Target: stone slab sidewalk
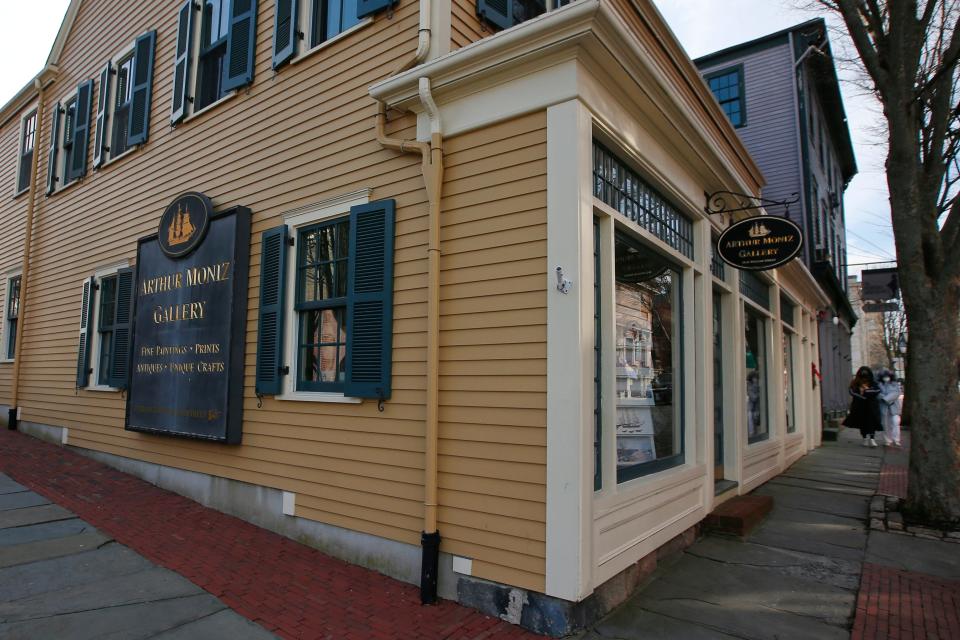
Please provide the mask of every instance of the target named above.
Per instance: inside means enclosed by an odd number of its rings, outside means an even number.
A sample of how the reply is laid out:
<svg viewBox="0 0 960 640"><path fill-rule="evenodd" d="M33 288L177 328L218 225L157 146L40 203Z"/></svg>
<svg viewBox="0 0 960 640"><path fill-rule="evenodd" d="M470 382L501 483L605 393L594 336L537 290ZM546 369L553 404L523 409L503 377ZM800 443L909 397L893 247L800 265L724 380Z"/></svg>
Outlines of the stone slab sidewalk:
<svg viewBox="0 0 960 640"><path fill-rule="evenodd" d="M181 640L191 638L210 640L266 640L277 637L232 611L221 601L174 572L159 567L66 510L0 473L0 638L11 640L53 638L60 640L94 640L106 638Z"/></svg>
<svg viewBox="0 0 960 640"><path fill-rule="evenodd" d="M270 637L343 640L443 639L448 640L521 640L541 637L447 600L428 608L419 603L419 588L332 558L289 539L164 490L71 451L15 432L0 430L0 472L7 474L0 485L0 637L69 640L112 638L161 638L165 640L257 640Z"/></svg>
<svg viewBox="0 0 960 640"><path fill-rule="evenodd" d="M614 612L579 636L582 640L693 639L707 638L765 640L920 638L927 640L960 638L960 545L941 540L931 540L870 530L870 509L883 477L885 489L905 493L905 457L902 451L864 448L856 431L844 430L836 442L828 442L755 491L774 498L774 509L763 524L745 539L706 536L666 565L661 564L644 588Z"/></svg>

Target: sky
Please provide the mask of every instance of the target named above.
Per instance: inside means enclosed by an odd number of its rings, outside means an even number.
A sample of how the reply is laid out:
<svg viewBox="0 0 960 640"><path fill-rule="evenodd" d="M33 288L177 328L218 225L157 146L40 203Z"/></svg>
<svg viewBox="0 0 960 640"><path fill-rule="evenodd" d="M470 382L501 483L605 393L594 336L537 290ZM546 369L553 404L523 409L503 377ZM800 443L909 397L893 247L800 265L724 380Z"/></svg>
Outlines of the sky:
<svg viewBox="0 0 960 640"><path fill-rule="evenodd" d="M883 165L886 151L875 129L881 115L875 100L848 80L855 78L853 69L841 67L838 71L859 172L848 187L845 198L849 269L848 274L858 274L864 267L854 263L888 261L895 257ZM839 23L831 14L796 8L803 0L653 0L689 55L694 58L777 31L820 15L838 29L830 35L834 52L845 48ZM4 0L0 13L0 59L8 61L0 73L0 104L5 104L43 67L70 0L30 0L25 3Z"/></svg>

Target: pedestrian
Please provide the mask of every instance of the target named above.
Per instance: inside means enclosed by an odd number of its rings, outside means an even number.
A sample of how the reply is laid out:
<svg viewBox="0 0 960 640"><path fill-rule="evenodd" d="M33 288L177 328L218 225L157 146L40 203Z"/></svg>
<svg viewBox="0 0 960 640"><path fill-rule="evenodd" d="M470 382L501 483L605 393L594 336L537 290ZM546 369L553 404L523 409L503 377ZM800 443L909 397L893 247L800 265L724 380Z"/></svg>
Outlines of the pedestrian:
<svg viewBox="0 0 960 640"><path fill-rule="evenodd" d="M852 398L848 415L842 423L846 426L859 428L863 439L863 446L876 448L875 433L882 428L879 401L880 390L875 382L873 373L869 367L864 366L859 368L849 387L849 393Z"/></svg>
<svg viewBox="0 0 960 640"><path fill-rule="evenodd" d="M892 372L887 369L880 369L877 374L879 381L879 401L881 417L881 423L883 427L886 445L900 446L900 431L902 407L901 402L902 392L900 384L893 376Z"/></svg>

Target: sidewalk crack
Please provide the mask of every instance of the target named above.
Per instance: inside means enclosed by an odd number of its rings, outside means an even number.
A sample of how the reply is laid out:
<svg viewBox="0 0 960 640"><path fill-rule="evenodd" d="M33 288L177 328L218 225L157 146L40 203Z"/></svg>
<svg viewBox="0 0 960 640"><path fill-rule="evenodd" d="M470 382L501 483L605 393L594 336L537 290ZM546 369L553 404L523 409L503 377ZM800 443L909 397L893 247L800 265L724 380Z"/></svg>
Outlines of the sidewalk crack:
<svg viewBox="0 0 960 640"><path fill-rule="evenodd" d="M148 637L150 638L155 638L174 631L181 628L218 614L226 610L234 611L225 605L225 608L204 615L199 617L176 625L158 632Z"/></svg>
<svg viewBox="0 0 960 640"><path fill-rule="evenodd" d="M148 604L152 604L194 598L201 595L211 595L206 592L202 592L188 595L176 596L147 600L143 600L93 607L85 609L81 609L23 618L16 620L10 620L6 618L0 618L0 622L8 624L16 624L33 621L55 618L69 615L127 607Z"/></svg>

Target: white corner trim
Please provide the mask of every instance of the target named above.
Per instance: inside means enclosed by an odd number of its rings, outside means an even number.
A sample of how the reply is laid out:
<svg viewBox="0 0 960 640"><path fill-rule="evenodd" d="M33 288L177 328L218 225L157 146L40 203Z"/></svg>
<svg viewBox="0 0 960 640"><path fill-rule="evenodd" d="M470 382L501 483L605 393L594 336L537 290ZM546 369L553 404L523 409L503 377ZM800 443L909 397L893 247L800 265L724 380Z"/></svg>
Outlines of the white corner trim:
<svg viewBox="0 0 960 640"><path fill-rule="evenodd" d="M593 365L593 200L591 184L592 140L591 117L580 101L572 100L547 109L547 193L548 273L544 274L547 298L547 482L546 529L546 594L572 601L579 601L590 592L592 575L592 529L593 467L592 463ZM567 294L558 291L555 270L559 266L573 285Z"/></svg>
<svg viewBox="0 0 960 640"><path fill-rule="evenodd" d="M295 500L296 494L292 492L284 491L282 493L282 514L289 516L295 516Z"/></svg>
<svg viewBox="0 0 960 640"><path fill-rule="evenodd" d="M455 573L468 576L472 576L472 559L458 556L453 556L452 561L452 569Z"/></svg>
<svg viewBox="0 0 960 640"><path fill-rule="evenodd" d="M69 428L65 427L63 427L61 431L61 444L63 445L67 445L68 443L68 438Z"/></svg>

